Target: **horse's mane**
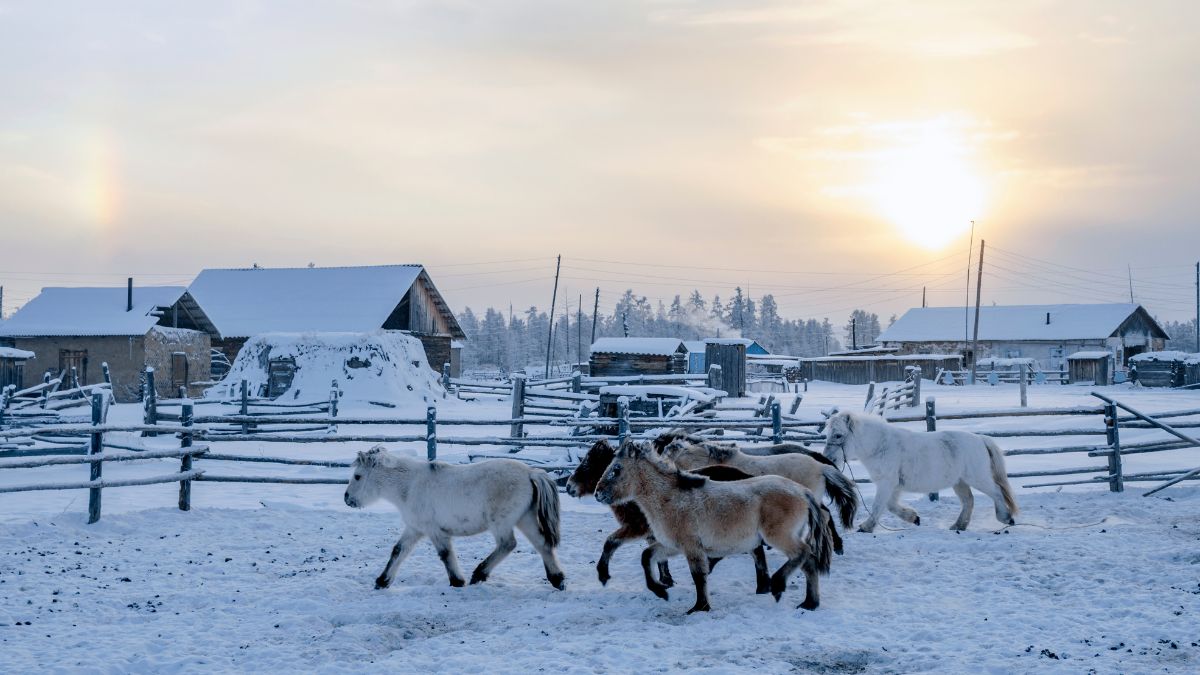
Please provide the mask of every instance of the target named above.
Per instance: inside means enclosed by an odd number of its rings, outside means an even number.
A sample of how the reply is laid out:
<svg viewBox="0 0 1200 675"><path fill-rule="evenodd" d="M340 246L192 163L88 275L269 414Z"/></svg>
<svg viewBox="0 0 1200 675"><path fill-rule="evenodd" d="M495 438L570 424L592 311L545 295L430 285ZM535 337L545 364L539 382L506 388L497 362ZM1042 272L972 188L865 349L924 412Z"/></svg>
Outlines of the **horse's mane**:
<svg viewBox="0 0 1200 675"><path fill-rule="evenodd" d="M594 491L609 464L617 453L605 439L600 439L593 444L579 464L571 477L584 495Z"/></svg>

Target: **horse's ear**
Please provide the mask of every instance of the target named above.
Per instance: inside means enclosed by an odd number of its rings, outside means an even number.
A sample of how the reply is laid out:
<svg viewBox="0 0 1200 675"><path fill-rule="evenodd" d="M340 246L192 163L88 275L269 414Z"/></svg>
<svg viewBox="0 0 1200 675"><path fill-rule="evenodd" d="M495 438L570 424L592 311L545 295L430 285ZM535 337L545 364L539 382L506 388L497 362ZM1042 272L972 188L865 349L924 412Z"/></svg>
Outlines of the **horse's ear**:
<svg viewBox="0 0 1200 675"><path fill-rule="evenodd" d="M848 414L843 415L846 421L847 432L854 432L854 416Z"/></svg>

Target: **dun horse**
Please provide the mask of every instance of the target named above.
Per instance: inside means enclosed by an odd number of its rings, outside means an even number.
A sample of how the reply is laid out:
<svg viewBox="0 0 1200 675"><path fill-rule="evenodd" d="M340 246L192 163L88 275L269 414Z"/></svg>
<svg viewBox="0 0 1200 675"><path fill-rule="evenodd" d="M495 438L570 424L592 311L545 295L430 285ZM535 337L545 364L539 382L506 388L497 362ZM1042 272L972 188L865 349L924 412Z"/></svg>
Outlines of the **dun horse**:
<svg viewBox="0 0 1200 675"><path fill-rule="evenodd" d="M610 559L618 548L629 541L647 538L652 539L649 523L635 502L611 505L611 509L619 525L618 529L608 536L596 567L599 580L605 586L610 578L609 569ZM594 493L597 485L616 453L607 440L600 439L591 447L567 482L566 489L571 496L583 497ZM765 553L761 545L751 551L754 558L756 575L756 593L765 594L770 590ZM750 475L731 467L713 466L695 472L718 481L732 481L750 478ZM667 561L663 560L658 564L659 582L668 588L674 585ZM652 577L649 565L649 556L644 554L641 560L646 578ZM710 567L717 562L714 558L710 563Z"/></svg>
<svg viewBox="0 0 1200 675"><path fill-rule="evenodd" d="M831 460L795 444L782 444L770 447L781 453L764 456L746 454L732 444L714 443L695 437L672 433L656 439L655 445L682 469L689 470L715 464L732 467L754 476L777 475L790 479L806 487L816 495L819 502L828 496L839 512L840 519L844 527L851 528L857 509L857 499L853 484L833 464ZM842 554L843 543L835 528L831 528L835 553ZM828 510L822 505L822 510L828 515Z"/></svg>
<svg viewBox="0 0 1200 675"><path fill-rule="evenodd" d="M828 521L820 515L819 505L811 492L795 482L776 476L761 476L734 482L716 482L695 474L683 472L645 445L625 444L617 454L596 489L596 499L605 504L622 504L635 500L645 514L656 541L649 548L651 563L682 553L687 559L696 588L696 601L688 613L710 610L707 586L710 558L750 551L764 541L788 557L786 562L771 576L769 589L778 602L786 586L789 576L798 568L804 568L808 588L801 609L815 609L819 604L818 574L829 573L831 540ZM668 598L667 588L648 576L647 584L659 597Z"/></svg>
<svg viewBox="0 0 1200 675"><path fill-rule="evenodd" d="M851 412L840 412L829 419L827 429L826 456L835 461L861 460L877 489L869 517L858 529L871 533L885 508L908 522L919 525L920 519L915 510L898 502L902 492L930 493L952 486L962 505L961 511L951 530L966 530L973 511L972 486L993 499L997 520L1011 525L1018 510L1006 472L1003 452L990 438L963 431L915 432L893 426L878 416Z"/></svg>
<svg viewBox="0 0 1200 675"><path fill-rule="evenodd" d="M452 537L469 536L490 530L496 541L496 549L476 567L471 578L471 584L485 581L494 569L516 546L514 527L520 530L542 557L547 579L557 590L565 589L564 575L554 552L560 541L560 505L556 486L546 473L514 460L495 460L465 465L453 465L390 454L380 445L358 455L343 499L349 507L362 508L382 498L392 502L401 513L406 529L393 549L385 569L376 580L376 588L387 588L392 582L399 566L423 537L429 537L446 568L451 586L460 587L465 583L452 543Z"/></svg>

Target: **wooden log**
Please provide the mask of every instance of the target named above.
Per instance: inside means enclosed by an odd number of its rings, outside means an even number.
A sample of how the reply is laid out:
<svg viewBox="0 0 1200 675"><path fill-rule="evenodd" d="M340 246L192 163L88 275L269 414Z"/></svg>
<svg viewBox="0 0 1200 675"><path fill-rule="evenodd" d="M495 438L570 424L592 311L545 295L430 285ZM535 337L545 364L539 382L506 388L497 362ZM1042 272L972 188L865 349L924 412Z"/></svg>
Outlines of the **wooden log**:
<svg viewBox="0 0 1200 675"><path fill-rule="evenodd" d="M191 480L180 480L178 507L181 511L189 511L191 507ZM191 402L183 403L181 415L182 419L182 426L189 428L193 426L193 418L194 410ZM185 454L181 459L180 474L186 474L192 471L193 465L193 455ZM185 450L193 445L193 433L185 432L180 435L180 447Z"/></svg>
<svg viewBox="0 0 1200 675"><path fill-rule="evenodd" d="M426 412L426 438L427 460L431 462L436 460L437 456L437 423L436 408L432 406L428 406Z"/></svg>
<svg viewBox="0 0 1200 675"><path fill-rule="evenodd" d="M201 474L192 479L207 482L254 483L289 484L300 484L319 485L323 484L334 485L345 485L348 480L333 478L314 478L302 477L228 476Z"/></svg>
<svg viewBox="0 0 1200 675"><path fill-rule="evenodd" d="M157 484L172 483L185 479L196 480L203 474L203 470L193 470L190 475L185 476L177 473L160 476L135 479L123 479L119 480L105 479L93 481L70 483L55 483L31 485L5 486L0 486L0 493L9 493L35 491L49 491L83 489L99 489Z"/></svg>
<svg viewBox="0 0 1200 675"><path fill-rule="evenodd" d="M155 372L153 367L147 367L145 370L145 385L146 389L144 399L144 421L146 425L151 426L156 425L158 421L157 400L157 396L155 384ZM142 435L146 437L157 437L157 431L143 431Z"/></svg>
<svg viewBox="0 0 1200 675"><path fill-rule="evenodd" d="M101 493L102 487L89 488L88 524L96 523L100 519L101 511ZM91 402L92 416L92 423L94 427L99 427L103 421L103 394L94 394ZM95 431L90 435L89 455L93 457L102 454L103 442L103 432ZM102 461L93 461L90 465L90 483L96 483L100 482L102 471Z"/></svg>
<svg viewBox="0 0 1200 675"><path fill-rule="evenodd" d="M77 456L44 456L35 460L20 458L6 459L0 460L0 469L35 468L58 465L89 464L101 462L128 461L154 459L177 459L186 455L196 456L203 455L208 452L207 446L194 446L187 449L174 449L150 450L136 454L122 454L102 453L98 455L88 454Z"/></svg>
<svg viewBox="0 0 1200 675"><path fill-rule="evenodd" d="M510 436L513 438L520 438L524 436L524 428L523 424L515 421L524 417L525 394L525 376L517 374L513 376L512 380L511 397L512 401L511 412L511 416L514 421L510 425Z"/></svg>
<svg viewBox="0 0 1200 675"><path fill-rule="evenodd" d="M331 460L293 459L289 458L269 457L250 455L213 454L209 453L204 455L205 461L224 461L279 464L288 465L313 466L331 468L350 468L354 462Z"/></svg>

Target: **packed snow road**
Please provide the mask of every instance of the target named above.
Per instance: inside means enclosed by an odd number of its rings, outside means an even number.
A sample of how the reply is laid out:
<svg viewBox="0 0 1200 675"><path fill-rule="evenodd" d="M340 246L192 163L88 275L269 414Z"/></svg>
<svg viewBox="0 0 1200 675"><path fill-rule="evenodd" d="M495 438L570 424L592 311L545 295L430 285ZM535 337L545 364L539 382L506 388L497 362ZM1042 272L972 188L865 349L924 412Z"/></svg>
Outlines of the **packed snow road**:
<svg viewBox="0 0 1200 675"><path fill-rule="evenodd" d="M1200 657L1200 489L1169 490L1164 499L1101 492L1022 495L1021 525L1000 534L989 505L978 509L970 531L958 535L946 529L959 511L954 498L932 503L912 497L925 525L847 536L846 551L822 586L822 605L815 613L795 609L804 593L795 580L781 603L755 594L750 556L724 561L711 577L712 613L684 616L694 596L682 559L673 562L679 584L665 603L643 589L635 545L616 553L610 586L600 587L592 567L613 520L602 506L566 500L560 555L567 572L567 591L555 591L545 582L538 556L525 540L484 585L453 589L427 541L402 565L394 587L378 592L372 586L401 527L393 512L311 509L268 502L259 509L152 510L112 515L89 527L76 512L0 525L0 671L29 672L45 668L102 672L285 671L587 672L685 669L724 672L752 668L762 672L1197 672ZM462 566L470 570L493 546L486 536L456 540ZM782 561L769 551L772 569Z"/></svg>

